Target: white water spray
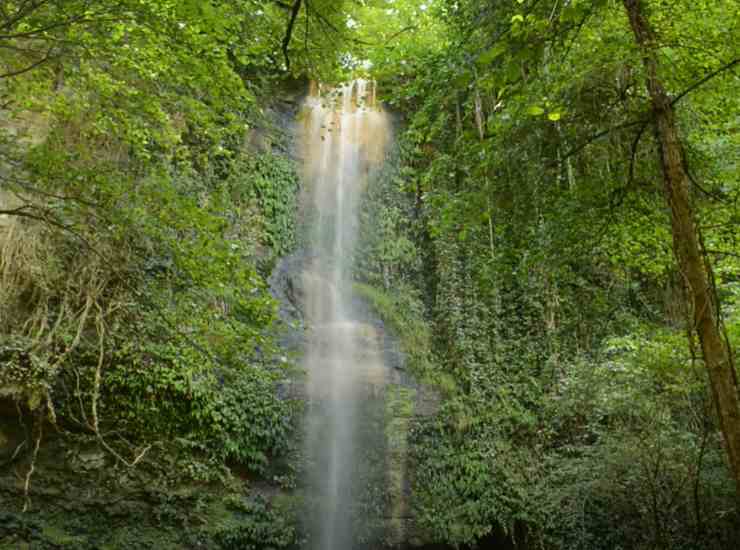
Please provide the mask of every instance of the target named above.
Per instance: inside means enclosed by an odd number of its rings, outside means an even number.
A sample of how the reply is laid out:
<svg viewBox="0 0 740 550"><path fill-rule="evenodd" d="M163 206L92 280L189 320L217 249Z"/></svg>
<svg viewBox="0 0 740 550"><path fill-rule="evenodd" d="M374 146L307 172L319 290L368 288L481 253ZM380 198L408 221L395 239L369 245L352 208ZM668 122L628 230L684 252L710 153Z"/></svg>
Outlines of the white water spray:
<svg viewBox="0 0 740 550"><path fill-rule="evenodd" d="M353 308L353 297L348 274L357 237L359 199L366 186L368 173L382 162L390 132L387 117L376 104L374 83L364 80L357 80L329 91L314 84L304 107L304 125L301 143L306 193L304 209L312 219L309 260L302 276L305 291L305 311L311 331L305 357L305 365L308 375L309 410L307 415L306 442L310 512L308 521L312 547L316 550L351 550L355 539L353 510L359 488L357 465L364 447L358 429L363 400L384 384L386 372L373 326L358 321Z"/></svg>

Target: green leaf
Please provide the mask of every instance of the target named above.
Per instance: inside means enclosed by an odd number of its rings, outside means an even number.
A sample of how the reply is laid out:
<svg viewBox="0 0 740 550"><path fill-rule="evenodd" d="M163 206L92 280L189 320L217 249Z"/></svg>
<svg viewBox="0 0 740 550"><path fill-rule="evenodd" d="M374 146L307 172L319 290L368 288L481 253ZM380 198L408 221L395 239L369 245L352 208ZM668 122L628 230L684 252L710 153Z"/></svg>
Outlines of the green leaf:
<svg viewBox="0 0 740 550"><path fill-rule="evenodd" d="M472 75L470 71L462 71L453 78L452 83L455 87L466 87L472 80Z"/></svg>
<svg viewBox="0 0 740 550"><path fill-rule="evenodd" d="M527 113L532 116L539 116L544 114L545 110L541 107L537 105L532 105L527 109Z"/></svg>
<svg viewBox="0 0 740 550"><path fill-rule="evenodd" d="M487 51L482 54L477 60L478 64L484 66L490 64L494 60L503 54L507 49L506 43L497 43L491 48Z"/></svg>
<svg viewBox="0 0 740 550"><path fill-rule="evenodd" d="M560 120L561 116L561 114L557 112L552 112L548 114L548 118L549 120L554 122Z"/></svg>
<svg viewBox="0 0 740 550"><path fill-rule="evenodd" d="M512 17L511 22L513 23L517 22L517 21L522 23L524 22L524 18L523 15L519 14L517 14Z"/></svg>

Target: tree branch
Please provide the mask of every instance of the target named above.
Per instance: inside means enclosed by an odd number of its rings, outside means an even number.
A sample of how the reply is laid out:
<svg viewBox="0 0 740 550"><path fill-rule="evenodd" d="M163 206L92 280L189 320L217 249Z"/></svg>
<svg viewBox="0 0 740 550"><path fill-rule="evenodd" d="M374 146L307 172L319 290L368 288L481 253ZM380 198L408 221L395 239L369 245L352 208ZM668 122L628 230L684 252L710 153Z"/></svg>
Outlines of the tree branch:
<svg viewBox="0 0 740 550"><path fill-rule="evenodd" d="M649 123L648 121L645 121L639 129L632 143L631 147L631 151L628 175L628 187L631 185L634 179L634 171L639 143Z"/></svg>
<svg viewBox="0 0 740 550"><path fill-rule="evenodd" d="M105 259L90 243L88 240L71 226L51 217L48 211L38 206L29 204L26 204L22 206L11 210L0 209L0 215L5 215L26 218L45 223L67 232L78 239L88 248L97 254L102 258Z"/></svg>
<svg viewBox="0 0 740 550"><path fill-rule="evenodd" d="M614 131L615 131L646 123L646 119L639 119L613 126L608 128L593 135L569 151L563 156L562 160L566 159L578 153L592 143Z"/></svg>
<svg viewBox="0 0 740 550"><path fill-rule="evenodd" d="M17 70L8 72L0 75L0 79L14 77L29 72L39 66L54 58L51 54L52 50L50 49L43 58L27 66L22 69Z"/></svg>
<svg viewBox="0 0 740 550"><path fill-rule="evenodd" d="M94 22L96 19L83 16L79 16L77 17L73 17L64 21L48 25L44 27L37 28L29 31L10 34L0 35L0 40L9 40L23 38L32 38L47 32L58 28L70 26L76 23L87 23Z"/></svg>
<svg viewBox="0 0 740 550"><path fill-rule="evenodd" d="M358 44L366 46L378 46L382 44L372 43L352 37L347 37L344 32L335 25L321 13L309 4L309 0L306 0L306 10L311 12L314 16L330 30L335 33L343 39Z"/></svg>
<svg viewBox="0 0 740 550"><path fill-rule="evenodd" d="M48 3L49 0L41 0L41 2L29 4L27 1L20 5L14 15L11 15L3 10L2 14L4 19L4 23L0 27L4 29L9 29L11 28L24 18Z"/></svg>
<svg viewBox="0 0 740 550"><path fill-rule="evenodd" d="M710 73L695 83L690 86L671 100L671 105L674 105L684 97L721 73L732 68L740 63L740 58L735 58L735 59L726 64L714 71Z"/></svg>
<svg viewBox="0 0 740 550"><path fill-rule="evenodd" d="M296 19L300 11L302 4L302 0L295 0L291 10L290 18L286 32L282 42L282 51L285 59L286 69L290 69L290 60L288 51Z"/></svg>

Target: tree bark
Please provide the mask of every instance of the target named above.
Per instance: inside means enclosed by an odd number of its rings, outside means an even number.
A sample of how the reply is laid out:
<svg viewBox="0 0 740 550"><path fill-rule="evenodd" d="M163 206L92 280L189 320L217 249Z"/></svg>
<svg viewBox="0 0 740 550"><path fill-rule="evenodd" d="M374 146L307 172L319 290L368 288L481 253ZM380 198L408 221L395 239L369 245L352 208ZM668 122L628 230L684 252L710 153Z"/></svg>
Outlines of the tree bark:
<svg viewBox="0 0 740 550"><path fill-rule="evenodd" d="M673 105L659 78L655 39L642 0L623 0L630 24L643 59L649 95L652 105L654 130L658 144L666 199L671 212L673 246L679 268L685 280L692 309L693 327L699 339L729 463L737 488L740 493L740 408L736 375L732 359L732 352L723 331L719 308L713 288L711 270L704 253L690 195L690 182L686 167L683 146L678 132Z"/></svg>

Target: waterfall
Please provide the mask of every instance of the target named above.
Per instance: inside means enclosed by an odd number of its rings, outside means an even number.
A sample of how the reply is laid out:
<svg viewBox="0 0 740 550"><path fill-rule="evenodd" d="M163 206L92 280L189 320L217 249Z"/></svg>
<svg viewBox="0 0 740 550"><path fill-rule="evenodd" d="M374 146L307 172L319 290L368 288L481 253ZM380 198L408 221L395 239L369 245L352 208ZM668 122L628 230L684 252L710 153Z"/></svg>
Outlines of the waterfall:
<svg viewBox="0 0 740 550"><path fill-rule="evenodd" d="M369 441L361 435L364 404L383 385L386 374L374 327L359 320L348 275L357 238L359 200L366 186L369 173L382 162L390 133L387 116L377 104L374 81L356 80L331 90L313 83L303 111L303 126L300 144L304 170L304 212L310 219L309 257L302 276L305 293L304 308L310 331L305 356L308 404L306 432L308 527L311 547L316 550L351 550L356 539L357 496L362 490L358 468Z"/></svg>

